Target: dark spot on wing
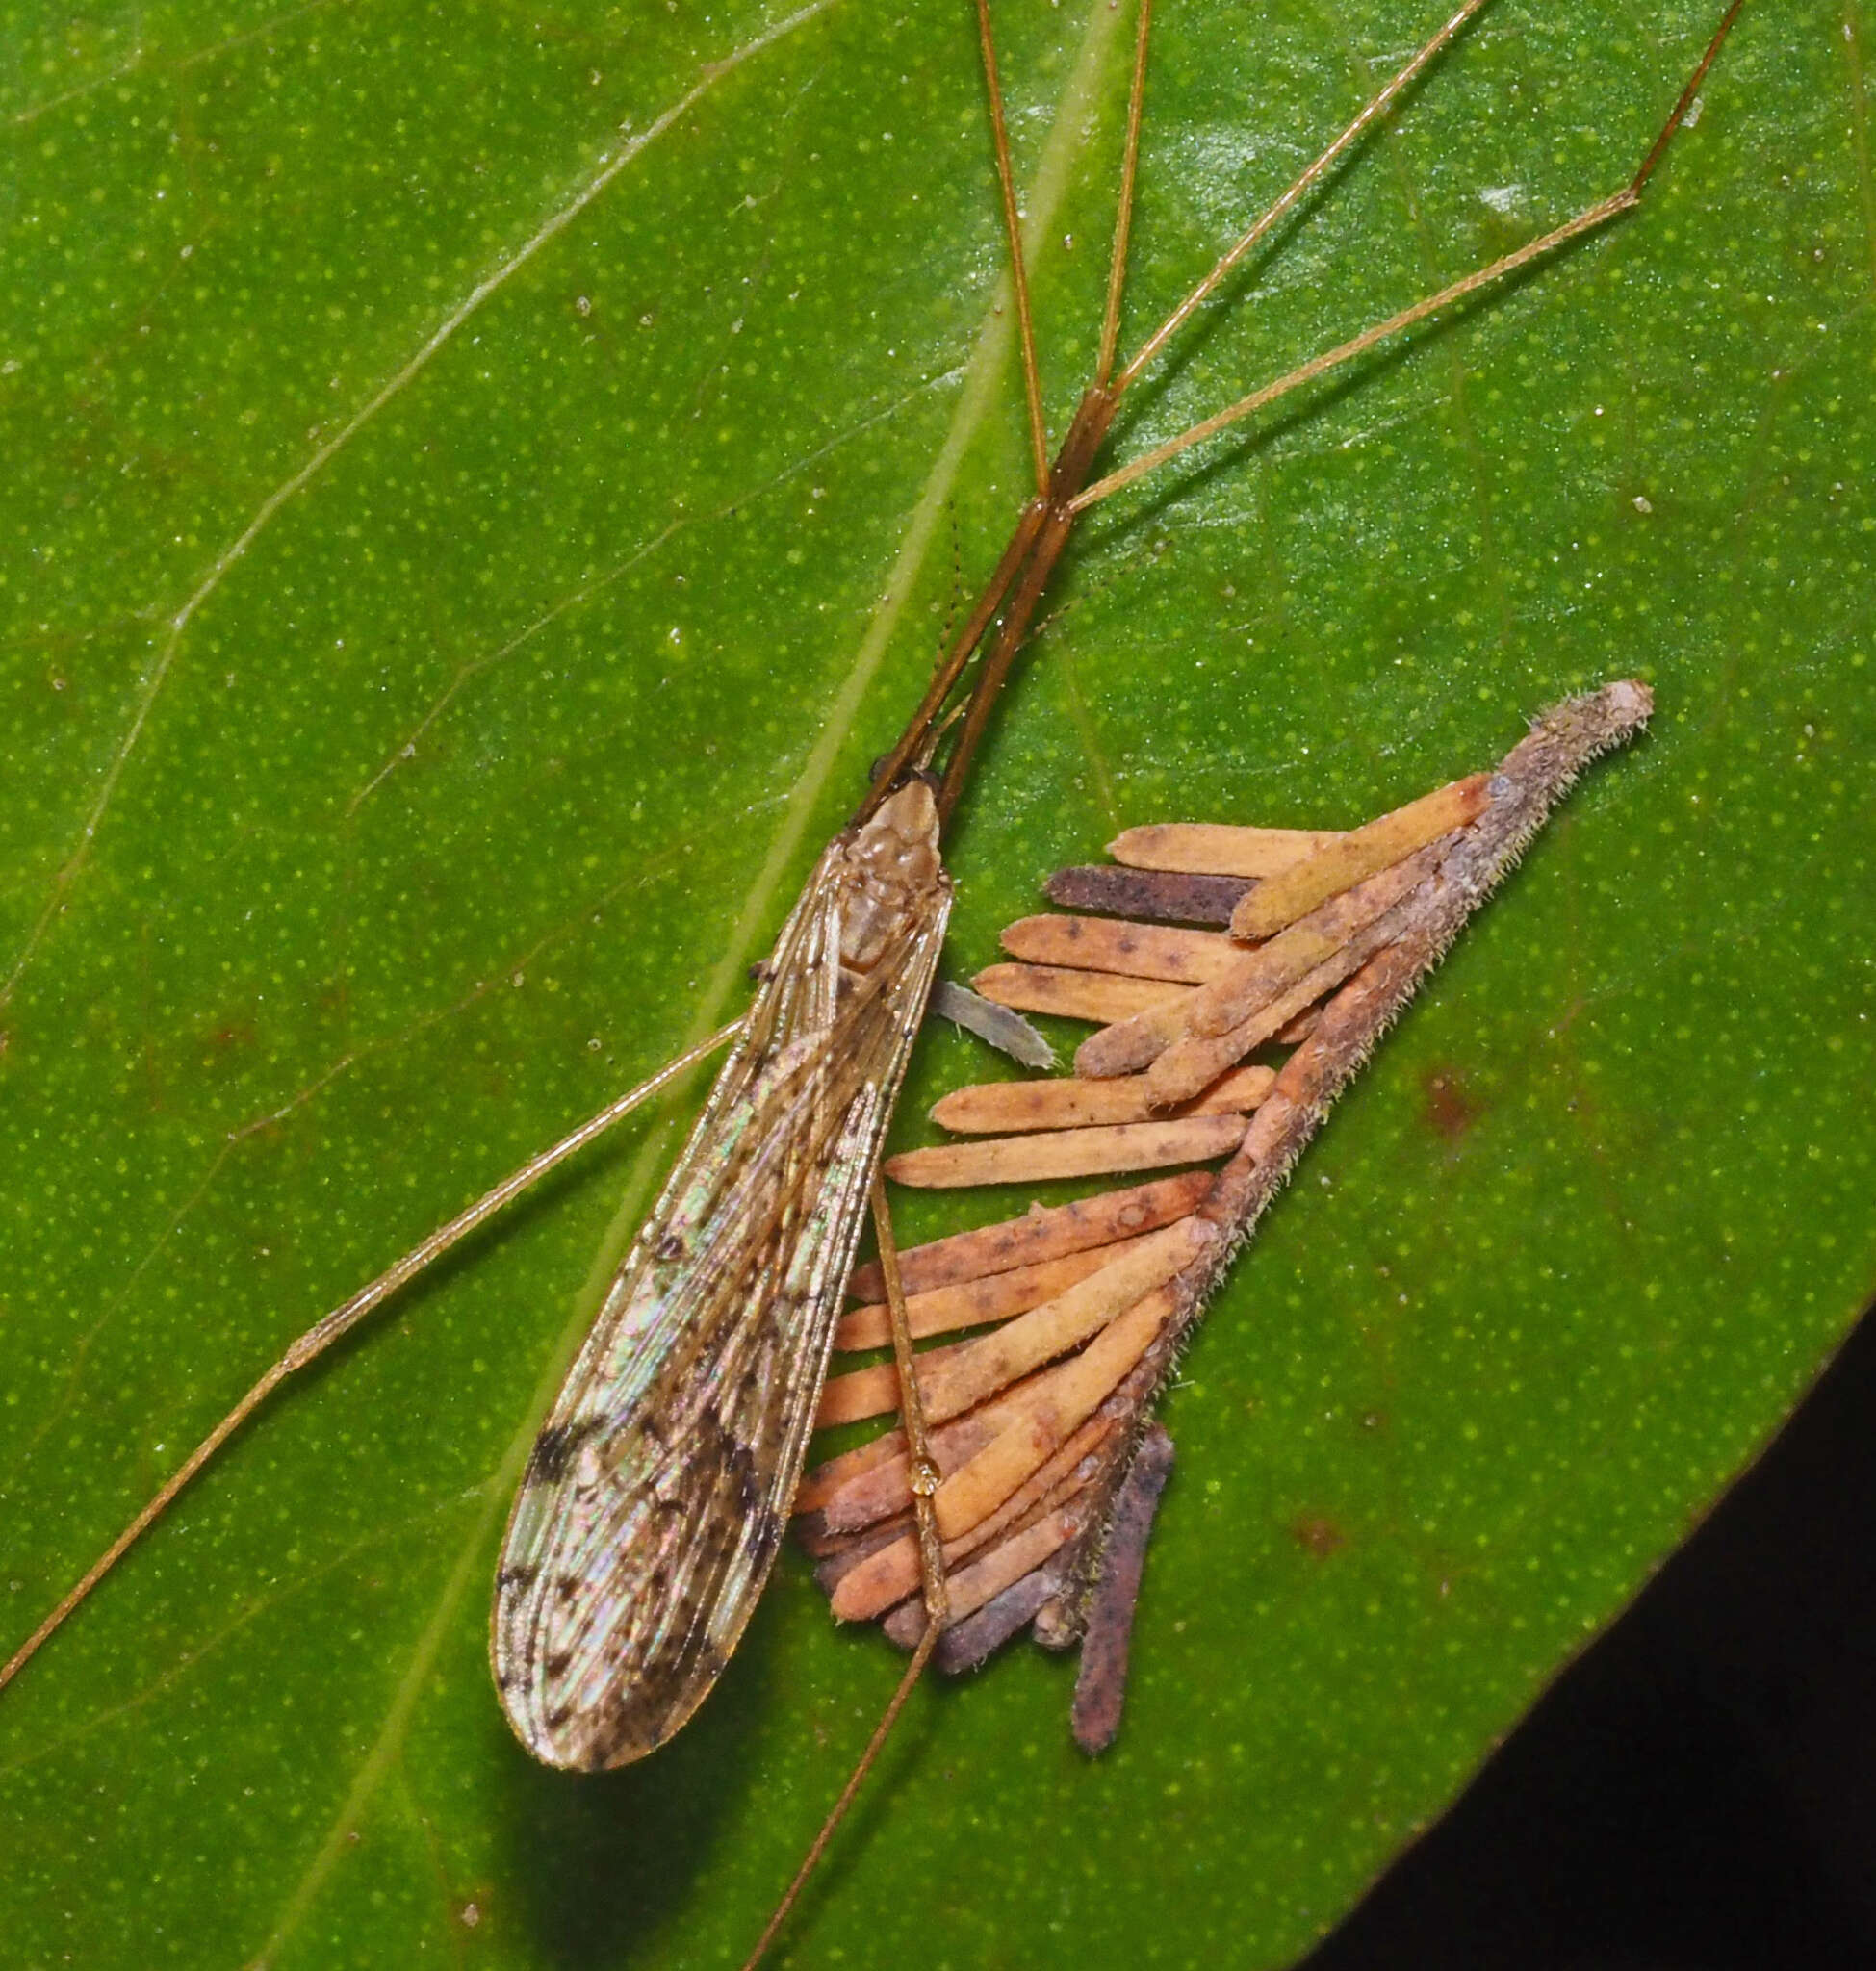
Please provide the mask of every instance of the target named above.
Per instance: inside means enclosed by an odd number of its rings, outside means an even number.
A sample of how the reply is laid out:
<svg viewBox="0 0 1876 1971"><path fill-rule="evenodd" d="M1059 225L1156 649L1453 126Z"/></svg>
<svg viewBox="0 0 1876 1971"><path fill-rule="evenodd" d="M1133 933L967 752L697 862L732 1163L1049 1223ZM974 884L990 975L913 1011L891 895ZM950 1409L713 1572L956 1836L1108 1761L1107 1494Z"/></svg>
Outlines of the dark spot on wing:
<svg viewBox="0 0 1876 1971"><path fill-rule="evenodd" d="M736 1485L740 1506L745 1516L754 1516L762 1504L762 1494L753 1454L748 1446L732 1438L725 1446L724 1461Z"/></svg>
<svg viewBox="0 0 1876 1971"><path fill-rule="evenodd" d="M571 1653L564 1651L558 1651L543 1659L543 1667L550 1677L557 1680L563 1677L571 1666Z"/></svg>
<svg viewBox="0 0 1876 1971"><path fill-rule="evenodd" d="M773 1513L763 1509L757 1514L749 1544L758 1570L765 1570L772 1561L782 1542L784 1535L784 1523Z"/></svg>
<svg viewBox="0 0 1876 1971"><path fill-rule="evenodd" d="M498 1586L503 1589L526 1593L538 1576L539 1569L531 1564L523 1564L501 1569L498 1575Z"/></svg>
<svg viewBox="0 0 1876 1971"><path fill-rule="evenodd" d="M687 1248L681 1237L674 1232L665 1235L657 1243L654 1250L654 1257L661 1263L675 1265L686 1257Z"/></svg>
<svg viewBox="0 0 1876 1971"><path fill-rule="evenodd" d="M580 1446L600 1428L598 1420L586 1420L571 1425L551 1425L542 1430L531 1452L524 1480L525 1484L557 1484L563 1481Z"/></svg>

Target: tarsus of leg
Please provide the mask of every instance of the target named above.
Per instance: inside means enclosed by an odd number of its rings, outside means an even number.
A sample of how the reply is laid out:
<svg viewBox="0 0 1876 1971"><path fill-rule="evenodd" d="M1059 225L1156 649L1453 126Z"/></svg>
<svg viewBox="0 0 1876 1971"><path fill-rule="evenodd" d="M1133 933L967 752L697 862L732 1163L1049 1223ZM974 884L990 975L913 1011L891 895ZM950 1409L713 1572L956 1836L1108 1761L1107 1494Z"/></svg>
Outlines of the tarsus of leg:
<svg viewBox="0 0 1876 1971"><path fill-rule="evenodd" d="M1094 385L1097 390L1108 388L1117 355L1120 311L1125 282L1127 256L1134 203L1139 142L1143 113L1152 5L1152 0L1141 0L1127 116L1122 172Z"/></svg>
<svg viewBox="0 0 1876 1971"><path fill-rule="evenodd" d="M1046 494L1049 483L1048 448L1043 418L1029 294L1003 101L988 0L976 0L983 65L989 98L996 162L1017 318L1034 470L1038 494Z"/></svg>
<svg viewBox="0 0 1876 1971"><path fill-rule="evenodd" d="M1632 182L1631 190L1639 194L1692 108L1701 87L1743 7L1745 0L1733 0L1695 69L1683 89L1672 112Z"/></svg>
<svg viewBox="0 0 1876 1971"><path fill-rule="evenodd" d="M815 1870L888 1737L936 1648L940 1633L938 1625L930 1622L866 1748L741 1970L756 1971Z"/></svg>
<svg viewBox="0 0 1876 1971"><path fill-rule="evenodd" d="M0 1669L0 1691L17 1675L242 1425L282 1383L319 1358L393 1294L535 1184L729 1041L742 1027L738 1019L688 1050L527 1163L399 1259L388 1269L297 1337L228 1412Z"/></svg>
<svg viewBox="0 0 1876 1971"><path fill-rule="evenodd" d="M1390 111L1405 90L1490 0L1468 0L1357 115L1342 132L1218 261L1212 269L1173 310L1121 371L1113 387L1116 397L1124 393L1197 309L1203 305L1243 260L1334 167L1362 136Z"/></svg>
<svg viewBox="0 0 1876 1971"><path fill-rule="evenodd" d="M942 1552L933 1499L939 1474L932 1450L914 1370L910 1322L884 1181L876 1168L872 1180L871 1200L900 1391L900 1410L907 1442L926 1623L921 1640L872 1736L742 1969L754 1971L771 1945L819 1862L883 1749L905 1703L923 1672L949 1619Z"/></svg>
<svg viewBox="0 0 1876 1971"><path fill-rule="evenodd" d="M1159 446L1086 488L1068 505L1070 514L1080 513L1184 451L1430 317L1497 283L1639 205L1642 192L1669 143L1685 119L1700 88L1745 2L1734 0L1635 175L1624 188L1533 241L1377 323ZM1464 10L1443 33L1450 33L1469 10ZM1134 365L1116 387L1123 387Z"/></svg>

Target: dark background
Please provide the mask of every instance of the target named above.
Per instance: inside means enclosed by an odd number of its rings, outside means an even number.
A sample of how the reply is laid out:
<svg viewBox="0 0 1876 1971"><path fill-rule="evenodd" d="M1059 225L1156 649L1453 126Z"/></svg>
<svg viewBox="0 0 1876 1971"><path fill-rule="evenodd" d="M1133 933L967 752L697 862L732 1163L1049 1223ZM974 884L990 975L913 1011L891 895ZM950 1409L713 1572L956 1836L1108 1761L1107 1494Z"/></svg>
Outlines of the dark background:
<svg viewBox="0 0 1876 1971"><path fill-rule="evenodd" d="M1564 1676L1483 1770L1453 1811L1392 1869L1346 1924L1307 1961L1306 1971L1367 1971L1370 1966L1637 1971L1876 1965L1876 1308L1872 1308L1786 1430L1615 1626Z"/></svg>

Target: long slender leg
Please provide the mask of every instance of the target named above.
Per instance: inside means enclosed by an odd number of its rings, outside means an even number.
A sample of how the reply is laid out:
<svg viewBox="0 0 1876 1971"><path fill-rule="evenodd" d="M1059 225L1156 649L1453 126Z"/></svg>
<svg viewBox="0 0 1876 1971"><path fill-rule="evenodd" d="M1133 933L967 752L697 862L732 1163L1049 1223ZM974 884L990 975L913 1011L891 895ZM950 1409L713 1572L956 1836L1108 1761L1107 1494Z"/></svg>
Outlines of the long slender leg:
<svg viewBox="0 0 1876 1971"><path fill-rule="evenodd" d="M1047 514L1047 504L1040 495L1026 505L995 572L978 599L967 621L941 656L926 693L893 747L875 766L867 796L853 818L856 825L867 819L921 750L939 718L945 703L1033 548Z"/></svg>
<svg viewBox="0 0 1876 1971"><path fill-rule="evenodd" d="M813 1873L881 1752L906 1702L929 1661L949 1621L941 1542L933 1500L939 1479L914 1373L911 1329L884 1181L876 1167L872 1178L871 1200L899 1383L901 1419L907 1440L926 1624L921 1639L880 1722L742 1969L755 1971Z"/></svg>
<svg viewBox="0 0 1876 1971"><path fill-rule="evenodd" d="M911 1329L884 1181L876 1167L872 1184L872 1203L882 1277L887 1304L900 1396L900 1413L908 1446L911 1490L917 1532L921 1583L929 1633L943 1630L949 1619L942 1547L933 1500L941 1476L932 1448L914 1367Z"/></svg>
<svg viewBox="0 0 1876 1971"><path fill-rule="evenodd" d="M1684 120L1700 87L1745 1L1734 0L1637 172L1625 187L1535 240L1393 315L1166 442L1084 489L1068 503L1068 512L1078 514L1191 448L1441 311L1496 283L1634 208L1667 146ZM1135 366L1131 366L1116 388L1123 387Z"/></svg>
<svg viewBox="0 0 1876 1971"><path fill-rule="evenodd" d="M1134 65L1130 89L1122 171L1098 357L1093 388L1107 390L1117 356L1120 311L1124 289L1129 241L1134 207L1139 141L1143 113L1152 5L1152 0L1141 0L1137 29Z"/></svg>
<svg viewBox="0 0 1876 1971"><path fill-rule="evenodd" d="M976 0L979 31L1019 332L1032 453L1038 494L1046 494L1049 483L1049 465L1026 271L1009 148L1007 125L989 9L989 0Z"/></svg>
<svg viewBox="0 0 1876 1971"><path fill-rule="evenodd" d="M879 769L858 819L864 817L919 750L942 704L1020 570L1023 578L975 690L944 778L939 813L948 822L989 711L1013 658L1025 623L1077 514L1093 499L1088 495L1051 509L1052 483L1041 422L1040 390L1001 92L987 0L975 0L1022 340L1032 445L1039 489L972 620L942 659L925 702ZM1109 382L1116 352L1133 206L1152 0L1142 0L1130 90L1122 182L1095 376L1066 440L1056 471L1072 487L1092 460L1122 393L1166 341L1268 231L1323 177L1487 0L1469 0L1323 154L1224 256L1114 383Z"/></svg>
<svg viewBox="0 0 1876 1971"><path fill-rule="evenodd" d="M940 823L948 826L989 720L993 704L1023 643L1043 588L1072 528L1072 510L1050 507L1044 511L1044 524L1039 530L1036 548L1012 597L998 633L975 680L962 727L948 758L938 795Z"/></svg>
<svg viewBox="0 0 1876 1971"><path fill-rule="evenodd" d="M964 627L943 653L926 694L890 751L876 765L868 795L853 819L862 822L918 755L938 722L944 704L1035 546L1046 516L1051 478L1032 317L997 60L988 0L976 0L978 26L1018 326L1036 494L1023 512L997 569ZM1144 2L1129 115L1126 169L1103 335L1103 375L1112 365L1130 218L1149 0Z"/></svg>
<svg viewBox="0 0 1876 1971"><path fill-rule="evenodd" d="M0 1691L9 1684L241 1426L282 1383L324 1353L384 1301L556 1167L731 1039L742 1025L739 1019L685 1052L503 1180L298 1337L234 1405L0 1669Z"/></svg>
<svg viewBox="0 0 1876 1971"><path fill-rule="evenodd" d="M1117 397L1125 392L1189 318L1211 296L1246 256L1321 182L1371 127L1387 115L1407 88L1490 0L1465 0L1458 10L1422 47L1218 261L1212 269L1165 320L1121 372L1112 389Z"/></svg>
<svg viewBox="0 0 1876 1971"><path fill-rule="evenodd" d="M1039 541L1047 519L1051 481L1032 320L1009 152L1007 127L988 0L976 0L980 38L1019 327L1029 427L1037 492L1025 508L990 583L986 586L964 628L942 653L926 695L890 751L876 765L869 792L854 819L861 822L924 748L940 722L944 704ZM1089 397L1102 397L1116 353L1131 221L1152 0L1142 0L1128 113L1124 163L1096 379ZM993 698L1001 675L987 687Z"/></svg>
<svg viewBox="0 0 1876 1971"><path fill-rule="evenodd" d="M905 1704L919 1680L939 1638L939 1627L930 1623L855 1768L741 1970L756 1971L817 1866L890 1734Z"/></svg>

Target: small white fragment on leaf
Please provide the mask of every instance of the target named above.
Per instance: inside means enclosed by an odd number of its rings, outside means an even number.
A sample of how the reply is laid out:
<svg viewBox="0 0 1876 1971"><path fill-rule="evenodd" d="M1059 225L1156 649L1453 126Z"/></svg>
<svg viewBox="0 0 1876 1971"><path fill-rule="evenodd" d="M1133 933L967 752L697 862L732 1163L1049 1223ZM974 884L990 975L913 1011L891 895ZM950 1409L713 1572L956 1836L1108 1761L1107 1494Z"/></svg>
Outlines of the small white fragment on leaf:
<svg viewBox="0 0 1876 1971"><path fill-rule="evenodd" d="M1056 1066L1058 1061L1053 1047L1032 1024L1010 1009L995 1004L964 986L949 981L939 981L931 995L931 1011L968 1031L1026 1067L1047 1070Z"/></svg>

